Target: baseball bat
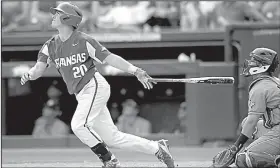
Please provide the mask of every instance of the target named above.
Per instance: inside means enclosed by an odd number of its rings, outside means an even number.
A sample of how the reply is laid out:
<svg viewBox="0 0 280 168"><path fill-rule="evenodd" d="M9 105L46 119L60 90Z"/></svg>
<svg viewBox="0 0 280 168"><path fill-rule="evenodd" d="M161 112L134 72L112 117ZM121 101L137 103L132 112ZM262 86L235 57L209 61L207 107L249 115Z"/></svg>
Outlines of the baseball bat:
<svg viewBox="0 0 280 168"><path fill-rule="evenodd" d="M150 82L174 82L191 83L197 83L214 84L234 84L234 78L232 77L200 77L196 78L181 78L177 79L171 78L153 78L147 80Z"/></svg>

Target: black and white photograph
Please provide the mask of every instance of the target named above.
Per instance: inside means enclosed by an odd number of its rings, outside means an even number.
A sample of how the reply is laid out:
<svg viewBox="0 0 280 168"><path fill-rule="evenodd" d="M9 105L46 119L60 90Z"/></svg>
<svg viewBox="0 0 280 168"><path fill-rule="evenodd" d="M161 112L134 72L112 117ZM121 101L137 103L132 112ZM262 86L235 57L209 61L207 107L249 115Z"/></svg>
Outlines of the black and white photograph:
<svg viewBox="0 0 280 168"><path fill-rule="evenodd" d="M48 0L1 0L1 163L1 167L6 168L24 167L33 168L97 168L146 167L165 168L194 168L280 168L280 1L263 0L245 1L226 0L222 1L200 0L89 0L66 1Z"/></svg>

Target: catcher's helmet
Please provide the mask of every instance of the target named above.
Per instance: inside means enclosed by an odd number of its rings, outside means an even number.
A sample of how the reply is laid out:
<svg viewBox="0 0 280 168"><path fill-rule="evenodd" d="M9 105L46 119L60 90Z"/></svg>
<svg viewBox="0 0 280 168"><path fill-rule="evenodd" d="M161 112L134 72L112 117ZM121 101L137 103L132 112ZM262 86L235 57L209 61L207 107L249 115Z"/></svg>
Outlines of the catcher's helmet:
<svg viewBox="0 0 280 168"><path fill-rule="evenodd" d="M76 6L72 4L67 2L62 2L64 3L60 3L56 8L50 8L50 12L53 14L54 14L58 11L62 13L63 13L60 18L61 23L71 26L72 26L76 29L78 27L82 20L82 13L80 9Z"/></svg>
<svg viewBox="0 0 280 168"><path fill-rule="evenodd" d="M265 72L270 72L270 73L275 71L279 63L279 60L277 56L277 52L273 50L266 48L255 48L250 54L251 59L249 60L245 60L243 68L243 71L241 75L248 76L249 76Z"/></svg>

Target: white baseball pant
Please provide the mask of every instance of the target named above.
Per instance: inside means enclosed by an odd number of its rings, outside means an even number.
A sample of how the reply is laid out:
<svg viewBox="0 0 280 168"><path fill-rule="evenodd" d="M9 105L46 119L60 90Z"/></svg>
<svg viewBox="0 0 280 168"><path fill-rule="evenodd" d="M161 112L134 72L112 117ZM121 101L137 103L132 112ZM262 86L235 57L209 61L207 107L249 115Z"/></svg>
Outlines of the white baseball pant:
<svg viewBox="0 0 280 168"><path fill-rule="evenodd" d="M84 87L76 96L78 103L77 107L71 122L71 127L75 135L85 144L91 148L99 143L103 142L109 147L117 148L141 152L148 154L155 154L158 150L158 144L156 141L152 141L136 136L120 132L114 124L112 120L111 116L107 107L107 102L110 96L110 86L104 77L100 73L96 72L93 78Z"/></svg>

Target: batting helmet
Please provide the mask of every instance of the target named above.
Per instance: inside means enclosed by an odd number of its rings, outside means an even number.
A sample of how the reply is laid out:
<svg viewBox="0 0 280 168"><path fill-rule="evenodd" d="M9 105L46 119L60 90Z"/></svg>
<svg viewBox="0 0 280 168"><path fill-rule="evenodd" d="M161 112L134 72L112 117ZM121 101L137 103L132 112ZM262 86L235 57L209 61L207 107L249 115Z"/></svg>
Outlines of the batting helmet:
<svg viewBox="0 0 280 168"><path fill-rule="evenodd" d="M273 50L266 48L255 48L250 54L251 59L249 60L245 60L243 68L243 71L241 75L248 76L249 76L265 72L267 72L271 73L275 71L276 70L279 63L279 60L277 56L277 52Z"/></svg>
<svg viewBox="0 0 280 168"><path fill-rule="evenodd" d="M50 12L53 14L54 14L58 11L62 13L61 17L60 18L61 23L71 26L72 26L76 29L78 27L82 20L82 13L80 9L76 6L72 4L67 2L62 2L64 3L60 3L56 8L50 8Z"/></svg>

